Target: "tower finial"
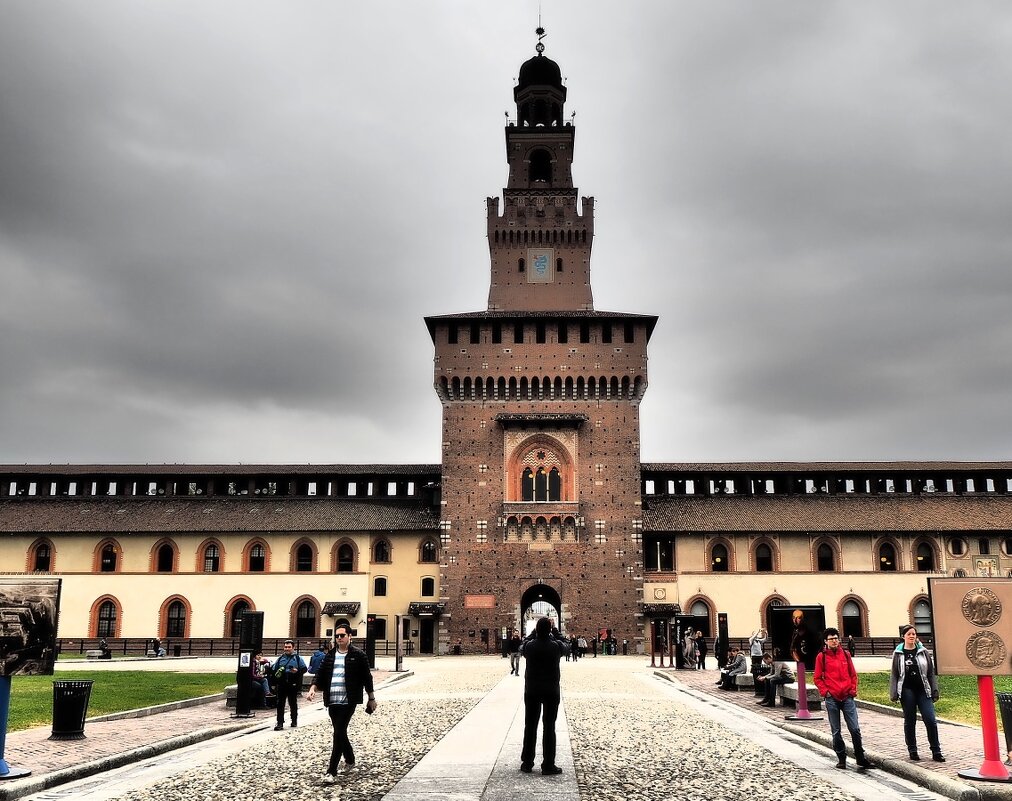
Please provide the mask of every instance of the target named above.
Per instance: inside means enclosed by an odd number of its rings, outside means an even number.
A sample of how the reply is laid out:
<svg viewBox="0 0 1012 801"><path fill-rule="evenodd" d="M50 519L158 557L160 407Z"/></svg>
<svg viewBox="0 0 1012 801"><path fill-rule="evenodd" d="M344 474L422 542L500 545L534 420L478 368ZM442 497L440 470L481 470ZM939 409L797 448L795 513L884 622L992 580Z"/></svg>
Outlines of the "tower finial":
<svg viewBox="0 0 1012 801"><path fill-rule="evenodd" d="M541 5L539 1L539 22L535 32L538 37L538 42L536 46L536 51L539 56L543 54L545 47L542 41L546 36L546 32L541 23Z"/></svg>

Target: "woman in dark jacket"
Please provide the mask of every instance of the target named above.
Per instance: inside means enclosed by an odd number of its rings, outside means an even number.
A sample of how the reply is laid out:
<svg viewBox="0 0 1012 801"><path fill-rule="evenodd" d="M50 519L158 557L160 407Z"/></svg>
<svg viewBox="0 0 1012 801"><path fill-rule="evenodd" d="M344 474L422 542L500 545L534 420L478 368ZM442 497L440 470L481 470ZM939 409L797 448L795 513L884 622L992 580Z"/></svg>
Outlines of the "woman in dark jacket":
<svg viewBox="0 0 1012 801"><path fill-rule="evenodd" d="M919 709L926 729L933 760L937 762L945 762L940 745L934 703L939 695L937 680L932 659L926 648L919 642L915 628L908 624L901 628L902 643L898 645L893 654L890 681L890 698L894 701L901 701L904 717L904 735L910 758L913 762L919 760L916 741L916 718Z"/></svg>
<svg viewBox="0 0 1012 801"><path fill-rule="evenodd" d="M313 702L318 687L323 694L323 701L329 712L334 728L333 746L328 768L322 779L324 784L334 784L341 756L345 761L343 772L349 772L355 765L355 756L347 734L348 725L357 705L362 704L364 692L368 694L366 713L371 714L376 708L373 681L367 657L363 651L350 644L350 628L344 624L339 624L335 631L336 646L328 652L306 695L307 701Z"/></svg>

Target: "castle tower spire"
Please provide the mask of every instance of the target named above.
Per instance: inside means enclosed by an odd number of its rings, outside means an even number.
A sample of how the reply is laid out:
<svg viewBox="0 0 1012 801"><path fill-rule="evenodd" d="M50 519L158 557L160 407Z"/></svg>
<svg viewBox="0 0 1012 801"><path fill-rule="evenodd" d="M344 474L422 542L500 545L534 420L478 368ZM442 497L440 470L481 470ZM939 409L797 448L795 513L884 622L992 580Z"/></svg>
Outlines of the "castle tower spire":
<svg viewBox="0 0 1012 801"><path fill-rule="evenodd" d="M544 55L544 29L539 26L536 55L522 64L513 94L517 115L505 128L506 152L509 173L500 211L500 198L488 198L488 238L491 260L491 279L488 310L533 311L585 311L594 309L590 278L590 258L593 236L593 198L579 199L571 177L575 131L572 119L565 121L564 112L567 93L558 64Z"/></svg>

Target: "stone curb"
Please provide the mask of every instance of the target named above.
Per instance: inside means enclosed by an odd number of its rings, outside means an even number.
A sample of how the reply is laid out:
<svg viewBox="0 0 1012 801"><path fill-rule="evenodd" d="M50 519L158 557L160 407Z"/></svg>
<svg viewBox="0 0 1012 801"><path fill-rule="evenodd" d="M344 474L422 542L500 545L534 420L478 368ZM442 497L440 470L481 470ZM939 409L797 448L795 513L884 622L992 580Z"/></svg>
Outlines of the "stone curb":
<svg viewBox="0 0 1012 801"><path fill-rule="evenodd" d="M223 700L224 693L188 699L132 710L128 710L101 716L87 718L85 722L106 722L125 719L134 719L170 711L197 706Z"/></svg>

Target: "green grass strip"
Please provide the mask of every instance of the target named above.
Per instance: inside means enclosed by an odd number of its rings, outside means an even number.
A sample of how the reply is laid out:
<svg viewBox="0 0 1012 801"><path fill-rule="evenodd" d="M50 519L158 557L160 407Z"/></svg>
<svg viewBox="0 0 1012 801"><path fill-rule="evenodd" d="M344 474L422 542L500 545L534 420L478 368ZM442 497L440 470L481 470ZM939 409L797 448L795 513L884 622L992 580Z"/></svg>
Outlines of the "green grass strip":
<svg viewBox="0 0 1012 801"><path fill-rule="evenodd" d="M946 676L938 676L939 686L939 699L934 706L939 717L976 726L981 726L979 697L976 676ZM861 673L859 677L859 698L899 709L901 705L890 701L888 696L890 675L887 671L876 673ZM998 675L994 680L995 693L1001 692L1012 693L1012 677ZM1001 717L996 704L996 714L1001 728Z"/></svg>

